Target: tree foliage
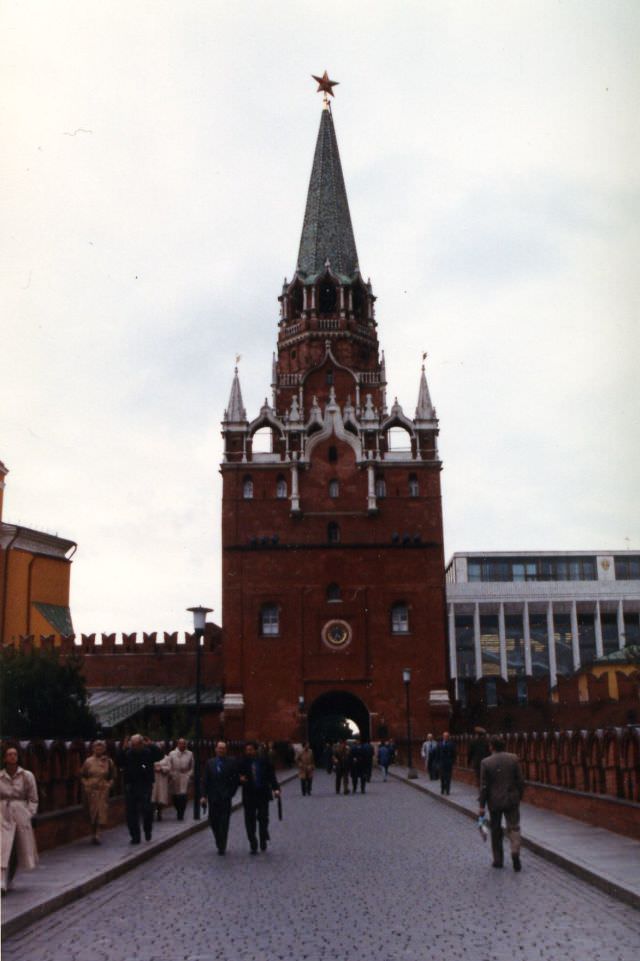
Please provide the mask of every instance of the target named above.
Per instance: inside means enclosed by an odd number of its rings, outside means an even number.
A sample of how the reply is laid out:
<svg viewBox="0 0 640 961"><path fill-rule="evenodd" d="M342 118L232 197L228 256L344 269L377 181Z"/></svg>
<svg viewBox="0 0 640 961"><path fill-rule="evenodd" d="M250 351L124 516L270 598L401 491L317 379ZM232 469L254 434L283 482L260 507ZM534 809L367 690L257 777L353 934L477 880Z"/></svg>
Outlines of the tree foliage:
<svg viewBox="0 0 640 961"><path fill-rule="evenodd" d="M58 651L37 649L27 652L8 647L0 649L0 685L1 707L0 720L3 736L26 739L35 737L71 739L75 737L92 738L97 730L97 721L88 706L88 696L82 668L82 657L75 653L61 657Z"/></svg>

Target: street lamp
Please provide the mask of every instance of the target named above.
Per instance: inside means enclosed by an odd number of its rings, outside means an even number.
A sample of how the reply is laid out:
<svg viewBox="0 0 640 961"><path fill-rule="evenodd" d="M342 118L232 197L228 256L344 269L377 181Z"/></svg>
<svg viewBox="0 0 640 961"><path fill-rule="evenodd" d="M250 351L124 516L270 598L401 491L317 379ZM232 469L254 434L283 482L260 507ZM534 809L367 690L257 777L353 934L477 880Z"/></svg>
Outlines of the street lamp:
<svg viewBox="0 0 640 961"><path fill-rule="evenodd" d="M196 639L196 668L195 691L195 739L193 815L195 820L200 820L200 749L201 727L201 647L205 629L206 617L213 610L200 606L187 609L193 614L194 632Z"/></svg>
<svg viewBox="0 0 640 961"><path fill-rule="evenodd" d="M405 686L406 720L407 725L408 765L408 770L407 777L410 779L416 779L418 775L413 765L412 754L412 740L410 706L410 692L411 672L411 668L404 668L402 674L403 682Z"/></svg>

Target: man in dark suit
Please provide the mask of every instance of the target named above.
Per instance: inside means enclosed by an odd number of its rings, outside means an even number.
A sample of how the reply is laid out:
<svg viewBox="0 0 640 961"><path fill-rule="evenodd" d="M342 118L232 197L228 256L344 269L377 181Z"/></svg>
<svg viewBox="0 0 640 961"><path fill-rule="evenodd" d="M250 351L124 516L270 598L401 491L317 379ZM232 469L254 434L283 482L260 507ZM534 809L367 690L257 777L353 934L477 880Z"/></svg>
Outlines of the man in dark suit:
<svg viewBox="0 0 640 961"><path fill-rule="evenodd" d="M504 814L507 832L510 842L513 867L515 871L521 871L520 851L521 839L520 835L519 808L524 789L524 781L518 757L505 751L505 742L499 737L493 737L490 742L491 755L481 762L480 774L479 816L484 816L485 805L489 807L493 861L493 867L503 868L503 839L502 818Z"/></svg>
<svg viewBox="0 0 640 961"><path fill-rule="evenodd" d="M224 856L226 852L232 801L238 785L237 764L231 759L227 757L227 744L223 741L219 741L216 745L214 758L209 760L205 766L202 803L207 803L209 821L215 840L219 856Z"/></svg>
<svg viewBox="0 0 640 961"><path fill-rule="evenodd" d="M440 772L441 788L441 794L446 795L450 795L450 790L452 771L456 756L456 744L450 739L449 732L444 731L436 749L436 762Z"/></svg>
<svg viewBox="0 0 640 961"><path fill-rule="evenodd" d="M242 800L244 811L245 826L250 846L250 853L256 855L258 850L258 839L255 834L258 827L260 851L265 851L269 840L269 804L273 796L280 797L280 791L273 766L265 750L259 752L257 742L249 742L245 748L245 754L239 766L239 780L242 787Z"/></svg>
<svg viewBox="0 0 640 961"><path fill-rule="evenodd" d="M151 802L151 793L154 781L154 761L151 751L145 746L143 736L139 734L133 734L126 747L124 744L117 757L117 764L123 775L126 813L127 822L132 844L139 844L141 839L140 824L141 819L146 840L151 841L153 821L153 810Z"/></svg>

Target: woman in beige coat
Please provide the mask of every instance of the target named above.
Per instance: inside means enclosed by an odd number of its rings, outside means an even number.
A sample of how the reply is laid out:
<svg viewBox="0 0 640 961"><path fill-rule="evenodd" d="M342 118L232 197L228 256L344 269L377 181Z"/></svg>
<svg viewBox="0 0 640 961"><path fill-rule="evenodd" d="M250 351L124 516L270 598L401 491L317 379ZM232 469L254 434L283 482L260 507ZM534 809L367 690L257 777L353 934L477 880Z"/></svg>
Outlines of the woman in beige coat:
<svg viewBox="0 0 640 961"><path fill-rule="evenodd" d="M169 753L170 765L170 787L177 814L178 821L184 820L189 784L193 774L194 762L193 753L187 749L186 740L182 737L178 739L176 748Z"/></svg>
<svg viewBox="0 0 640 961"><path fill-rule="evenodd" d="M151 802L158 821L162 821L162 809L168 806L169 802L169 777L171 769L171 762L168 754L154 763L154 772L155 776L151 796Z"/></svg>
<svg viewBox="0 0 640 961"><path fill-rule="evenodd" d="M302 749L297 758L298 775L301 784L302 796L311 795L312 785L315 768L315 763L313 751L307 742L302 745Z"/></svg>
<svg viewBox="0 0 640 961"><path fill-rule="evenodd" d="M5 750L3 758L4 766L0 773L1 861L1 888L3 896L8 889L18 866L28 870L34 869L38 862L38 856L31 819L38 811L38 793L34 775L18 765L18 750L12 746Z"/></svg>
<svg viewBox="0 0 640 961"><path fill-rule="evenodd" d="M92 746L92 753L85 761L80 772L90 822L92 829L92 844L100 844L100 828L105 826L108 822L108 796L115 777L115 767L112 759L107 756L105 742L101 740L95 740Z"/></svg>

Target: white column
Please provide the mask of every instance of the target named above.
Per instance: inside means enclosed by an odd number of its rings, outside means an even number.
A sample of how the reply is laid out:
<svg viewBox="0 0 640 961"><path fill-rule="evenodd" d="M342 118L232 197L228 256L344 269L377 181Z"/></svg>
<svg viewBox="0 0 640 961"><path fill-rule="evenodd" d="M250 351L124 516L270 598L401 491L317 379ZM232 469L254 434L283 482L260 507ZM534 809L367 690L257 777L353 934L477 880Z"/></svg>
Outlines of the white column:
<svg viewBox="0 0 640 961"><path fill-rule="evenodd" d="M528 676L532 676L532 667L531 644L528 602L524 600L523 609L523 623L524 645L525 675Z"/></svg>
<svg viewBox="0 0 640 961"><path fill-rule="evenodd" d="M595 606L594 617L595 640L596 650L596 657L602 657L604 652L603 649L603 642L601 618L600 603L598 599Z"/></svg>
<svg viewBox="0 0 640 961"><path fill-rule="evenodd" d="M298 465L294 462L291 466L291 496L290 498L292 511L300 511L298 476Z"/></svg>
<svg viewBox="0 0 640 961"><path fill-rule="evenodd" d="M375 481L374 468L372 463L369 463L367 468L368 474L368 510L376 510L377 506L375 494Z"/></svg>
<svg viewBox="0 0 640 961"><path fill-rule="evenodd" d="M576 601L573 599L571 607L571 623L572 643L573 665L575 671L580 668L580 660L579 637L578 630L577 607Z"/></svg>
<svg viewBox="0 0 640 961"><path fill-rule="evenodd" d="M314 311L316 310L316 290L315 286L311 286L311 310Z"/></svg>
<svg viewBox="0 0 640 961"><path fill-rule="evenodd" d="M550 682L550 687L553 688L557 685L557 669L555 643L555 634L553 612L553 606L550 600L547 606L547 625L548 647L549 662Z"/></svg>
<svg viewBox="0 0 640 961"><path fill-rule="evenodd" d="M499 623L499 638L500 660L500 672L502 677L506 682L508 679L507 659L506 646L506 631L505 626L504 603L500 602L499 607L498 621Z"/></svg>
<svg viewBox="0 0 640 961"><path fill-rule="evenodd" d="M475 657L476 679L481 679L482 675L482 659L480 637L480 619L479 604L475 602L474 609L474 643Z"/></svg>
<svg viewBox="0 0 640 961"><path fill-rule="evenodd" d="M625 631L623 603L621 598L618 602L617 611L617 619L618 639L619 649L624 649L626 640Z"/></svg>
<svg viewBox="0 0 640 961"><path fill-rule="evenodd" d="M448 622L449 644L450 666L450 674L453 679L457 679L457 651L456 644L455 621L455 609L454 604L450 604L448 610Z"/></svg>

